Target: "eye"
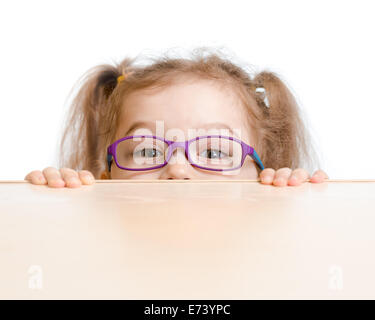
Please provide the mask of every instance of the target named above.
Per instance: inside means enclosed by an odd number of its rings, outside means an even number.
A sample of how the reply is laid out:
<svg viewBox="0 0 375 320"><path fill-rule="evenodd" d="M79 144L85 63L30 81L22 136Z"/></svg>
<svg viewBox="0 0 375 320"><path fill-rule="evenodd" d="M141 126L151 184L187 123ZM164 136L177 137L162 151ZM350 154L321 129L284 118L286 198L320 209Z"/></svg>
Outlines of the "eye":
<svg viewBox="0 0 375 320"><path fill-rule="evenodd" d="M219 151L221 150L212 149L208 149L203 152L203 156L204 156L211 159L214 158L222 158L228 156L226 153Z"/></svg>
<svg viewBox="0 0 375 320"><path fill-rule="evenodd" d="M144 148L138 151L134 152L134 156L149 157L147 158L151 157L160 156L164 154L160 152L160 151L153 148Z"/></svg>

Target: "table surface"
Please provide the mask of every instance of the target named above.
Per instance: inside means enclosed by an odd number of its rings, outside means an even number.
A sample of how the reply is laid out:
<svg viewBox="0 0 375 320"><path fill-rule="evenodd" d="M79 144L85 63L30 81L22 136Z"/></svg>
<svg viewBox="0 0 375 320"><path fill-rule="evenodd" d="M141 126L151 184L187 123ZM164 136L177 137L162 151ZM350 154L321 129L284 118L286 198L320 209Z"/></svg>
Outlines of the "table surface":
<svg viewBox="0 0 375 320"><path fill-rule="evenodd" d="M21 181L0 181L0 299L264 299L349 299L375 298L375 180L347 181L330 180L321 184L305 183L297 187L278 187L263 185L255 181L196 181L178 180L172 181L98 180L96 184L75 189L57 189L34 185Z"/></svg>

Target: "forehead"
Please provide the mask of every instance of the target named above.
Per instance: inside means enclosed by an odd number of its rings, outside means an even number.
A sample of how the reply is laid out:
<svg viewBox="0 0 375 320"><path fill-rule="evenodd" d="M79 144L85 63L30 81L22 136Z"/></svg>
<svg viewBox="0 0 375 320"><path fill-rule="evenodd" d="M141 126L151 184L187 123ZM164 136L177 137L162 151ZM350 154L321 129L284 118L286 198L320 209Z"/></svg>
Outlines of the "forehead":
<svg viewBox="0 0 375 320"><path fill-rule="evenodd" d="M147 123L145 122L154 123L148 128L154 131L156 121L163 121L165 130L177 128L186 132L190 129L203 129L208 123L221 123L226 126L215 125L215 129L221 129L227 127L240 131L240 135L246 140L250 140L249 133L250 129L246 120L248 116L246 110L235 91L227 85L215 81L190 78L179 79L179 80L168 86L161 88L141 90L130 94L124 101L122 106L120 123L119 128L119 137L124 136L125 132L137 122Z"/></svg>

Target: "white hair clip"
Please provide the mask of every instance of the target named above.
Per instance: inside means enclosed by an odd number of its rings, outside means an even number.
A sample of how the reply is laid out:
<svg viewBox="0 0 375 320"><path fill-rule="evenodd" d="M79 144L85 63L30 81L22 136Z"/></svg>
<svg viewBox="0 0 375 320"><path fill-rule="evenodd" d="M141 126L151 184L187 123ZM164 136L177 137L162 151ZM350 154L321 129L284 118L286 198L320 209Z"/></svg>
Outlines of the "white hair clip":
<svg viewBox="0 0 375 320"><path fill-rule="evenodd" d="M269 108L270 107L269 102L267 97L265 88L263 87L257 87L255 91L255 92L260 93L262 93L262 98L267 108Z"/></svg>

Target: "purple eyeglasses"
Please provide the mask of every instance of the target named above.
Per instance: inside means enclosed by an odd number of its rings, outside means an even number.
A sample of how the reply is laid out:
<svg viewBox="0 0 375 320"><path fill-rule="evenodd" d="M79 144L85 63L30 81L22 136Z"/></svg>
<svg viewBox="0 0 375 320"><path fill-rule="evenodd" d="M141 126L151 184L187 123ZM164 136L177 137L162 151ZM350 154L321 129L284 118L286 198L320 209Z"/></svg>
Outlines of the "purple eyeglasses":
<svg viewBox="0 0 375 320"><path fill-rule="evenodd" d="M175 149L180 147L184 149L186 157L191 165L201 169L213 171L229 171L241 168L248 154L263 171L264 167L258 155L254 149L242 141L233 137L217 135L199 136L183 142L170 141L163 138L151 135L135 135L124 137L116 141L107 148L107 161L110 172L113 157L117 167L124 170L139 171L154 170L165 166L170 160Z"/></svg>

